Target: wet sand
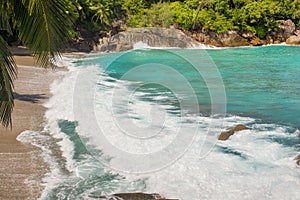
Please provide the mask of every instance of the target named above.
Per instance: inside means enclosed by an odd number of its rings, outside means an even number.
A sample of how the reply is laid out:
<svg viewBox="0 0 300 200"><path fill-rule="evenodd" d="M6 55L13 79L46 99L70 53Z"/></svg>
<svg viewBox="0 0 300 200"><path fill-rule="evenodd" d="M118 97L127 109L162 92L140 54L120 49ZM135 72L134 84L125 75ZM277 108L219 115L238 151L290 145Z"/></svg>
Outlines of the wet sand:
<svg viewBox="0 0 300 200"><path fill-rule="evenodd" d="M32 199L36 199L40 197L43 190L43 179L50 170L48 165L44 160L42 156L42 150L29 144L23 143L16 140L17 136L22 132L26 130L42 131L44 127L44 116L46 109L43 105L51 95L50 90L50 86L53 81L63 77L57 71L66 69L45 69L38 66L31 56L23 55L14 57L18 65L18 77L15 83L15 105L13 113L13 129L0 127L0 200ZM131 193L115 194L114 196L121 197L126 200L141 199L165 199L160 197L156 198L157 194Z"/></svg>
<svg viewBox="0 0 300 200"><path fill-rule="evenodd" d="M24 55L26 56L14 56L18 66L18 77L15 83L15 104L13 114L13 124L12 129L8 128L0 127L0 199L36 199L40 196L43 189L42 183L42 179L49 170L48 165L44 162L40 149L29 144L22 143L16 140L16 137L22 132L26 130L41 130L43 127L45 108L42 104L50 97L50 84L56 79L60 77L56 72L51 69L46 69L38 67L36 63L31 56Z"/></svg>

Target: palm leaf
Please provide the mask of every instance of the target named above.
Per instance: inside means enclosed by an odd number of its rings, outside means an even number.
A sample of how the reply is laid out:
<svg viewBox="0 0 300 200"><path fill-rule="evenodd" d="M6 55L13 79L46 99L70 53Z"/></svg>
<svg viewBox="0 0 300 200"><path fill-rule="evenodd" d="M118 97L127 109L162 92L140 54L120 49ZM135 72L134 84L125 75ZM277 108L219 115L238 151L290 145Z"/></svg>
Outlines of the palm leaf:
<svg viewBox="0 0 300 200"><path fill-rule="evenodd" d="M19 38L25 45L29 47L33 54L43 66L47 66L50 62L48 61L55 61L56 57L65 45L65 43L69 38L69 32L71 29L73 22L67 11L69 5L69 1L59 0L0 0L0 30L10 34L12 33L9 21L11 19L14 27L19 31ZM0 123L7 127L12 124L12 120L11 115L14 103L13 98L13 80L16 78L17 70L12 54L9 49L7 44L2 36L2 32L0 35Z"/></svg>
<svg viewBox="0 0 300 200"><path fill-rule="evenodd" d="M13 81L16 77L17 72L17 68L11 53L6 42L4 40L0 34L0 123L7 127L7 126L11 125L12 120L11 115L14 103L13 98Z"/></svg>
<svg viewBox="0 0 300 200"><path fill-rule="evenodd" d="M67 9L69 5L66 0L13 0L16 1L14 11L18 23L17 25L19 32L19 37L22 42L31 50L33 54L43 66L49 65L49 61L55 61L56 58L66 45L66 43L69 39L69 32L73 24L73 18L68 14Z"/></svg>
<svg viewBox="0 0 300 200"><path fill-rule="evenodd" d="M9 21L9 14L8 9L9 11L9 6L7 2L3 2L3 0L0 0L0 14L1 12L0 17L0 30L4 31L8 31L6 32L12 35L12 32Z"/></svg>

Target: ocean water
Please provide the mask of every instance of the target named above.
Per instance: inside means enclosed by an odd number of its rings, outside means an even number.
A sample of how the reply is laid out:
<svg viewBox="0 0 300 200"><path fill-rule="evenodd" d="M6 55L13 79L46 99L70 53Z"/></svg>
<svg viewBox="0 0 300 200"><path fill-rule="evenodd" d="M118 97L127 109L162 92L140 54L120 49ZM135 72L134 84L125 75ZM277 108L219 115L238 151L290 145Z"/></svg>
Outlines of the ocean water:
<svg viewBox="0 0 300 200"><path fill-rule="evenodd" d="M138 49L121 53L91 54L82 58L65 57L62 64L69 68L69 72L63 72L66 78L56 81L52 86L53 96L46 105L49 109L46 113L47 123L44 133L24 132L19 139L25 142L31 141L36 145L42 147L53 170L44 180L46 188L41 199L93 199L119 192L153 192L169 198L177 198L185 200L212 199L298 199L300 192L300 169L293 160L300 150L300 47L280 46L265 46L221 49ZM228 141L217 141L217 134L238 124L243 124L251 129L234 134ZM62 154L55 152L49 143L55 143L60 147Z"/></svg>

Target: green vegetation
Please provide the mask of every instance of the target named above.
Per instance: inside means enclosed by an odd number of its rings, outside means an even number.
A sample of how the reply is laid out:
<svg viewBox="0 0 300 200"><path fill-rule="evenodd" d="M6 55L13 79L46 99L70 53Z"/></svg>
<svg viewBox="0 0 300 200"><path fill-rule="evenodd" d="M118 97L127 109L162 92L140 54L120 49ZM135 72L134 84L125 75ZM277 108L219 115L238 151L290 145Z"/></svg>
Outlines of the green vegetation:
<svg viewBox="0 0 300 200"><path fill-rule="evenodd" d="M122 7L127 11L128 15L127 24L137 27L144 26L160 26L169 27L169 25L174 24L178 25L183 29L187 30L196 29L208 29L220 33L230 30L243 30L250 31L257 34L260 38L264 38L268 32L276 30L278 24L278 20L287 19L294 20L295 24L300 25L300 0L195 0L173 1L162 1L156 2L154 1L150 4L146 4L146 1L138 0L124 0L126 6L138 1L140 3L135 5L134 10L130 10L127 6Z"/></svg>
<svg viewBox="0 0 300 200"><path fill-rule="evenodd" d="M8 45L8 42L12 36L16 35L22 43L29 47L34 56L35 56L42 66L48 65L51 60L55 60L55 57L63 47L65 43L69 40L73 17L66 8L72 8L72 4L70 2L63 0L1 0L0 3L0 99L0 122L5 126L11 125L11 113L14 105L13 98L13 81L17 75L17 71L15 63Z"/></svg>
<svg viewBox="0 0 300 200"><path fill-rule="evenodd" d="M278 26L278 20L287 19L293 20L296 25L300 26L300 0L0 0L0 104L0 123L6 126L11 125L11 113L13 106L13 81L17 75L16 68L12 55L9 49L10 42L17 40L29 47L33 54L43 66L49 65L49 60L53 61L66 44L74 37L81 37L84 31L95 35L112 30L112 23L119 20L124 21L127 26L134 27L169 27L173 25L184 30L210 30L220 33L230 30L242 30L251 31L261 38L265 38L268 33L275 30Z"/></svg>

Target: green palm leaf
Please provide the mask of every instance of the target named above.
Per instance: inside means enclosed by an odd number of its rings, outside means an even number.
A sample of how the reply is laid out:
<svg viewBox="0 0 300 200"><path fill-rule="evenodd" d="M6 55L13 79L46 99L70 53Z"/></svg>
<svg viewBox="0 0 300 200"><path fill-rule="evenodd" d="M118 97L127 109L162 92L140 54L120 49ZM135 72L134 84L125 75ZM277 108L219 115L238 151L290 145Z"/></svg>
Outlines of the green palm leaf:
<svg viewBox="0 0 300 200"><path fill-rule="evenodd" d="M7 126L11 125L12 120L11 119L11 114L13 107L14 104L13 99L13 81L16 77L17 71L16 65L7 44L2 37L1 35L0 37L0 90L0 121L3 125L7 127Z"/></svg>
<svg viewBox="0 0 300 200"><path fill-rule="evenodd" d="M73 24L73 20L71 16L67 12L68 5L67 1L63 0L23 0L22 3L17 3L15 8L14 13L16 13L17 25L19 32L19 37L32 52L34 55L43 66L46 66L51 61L55 61L55 56L58 56L60 51L64 48L66 43L69 38L69 32L71 29Z"/></svg>
<svg viewBox="0 0 300 200"><path fill-rule="evenodd" d="M19 34L18 37L31 51L39 63L43 66L47 66L53 62L66 45L65 45L69 38L69 31L72 30L73 18L68 13L68 8L70 8L70 2L63 0L0 0L0 123L7 127L12 123L11 114L14 105L13 98L13 81L16 77L17 72L15 63L7 44L2 36L12 33L9 19L11 20L13 27L17 29Z"/></svg>

